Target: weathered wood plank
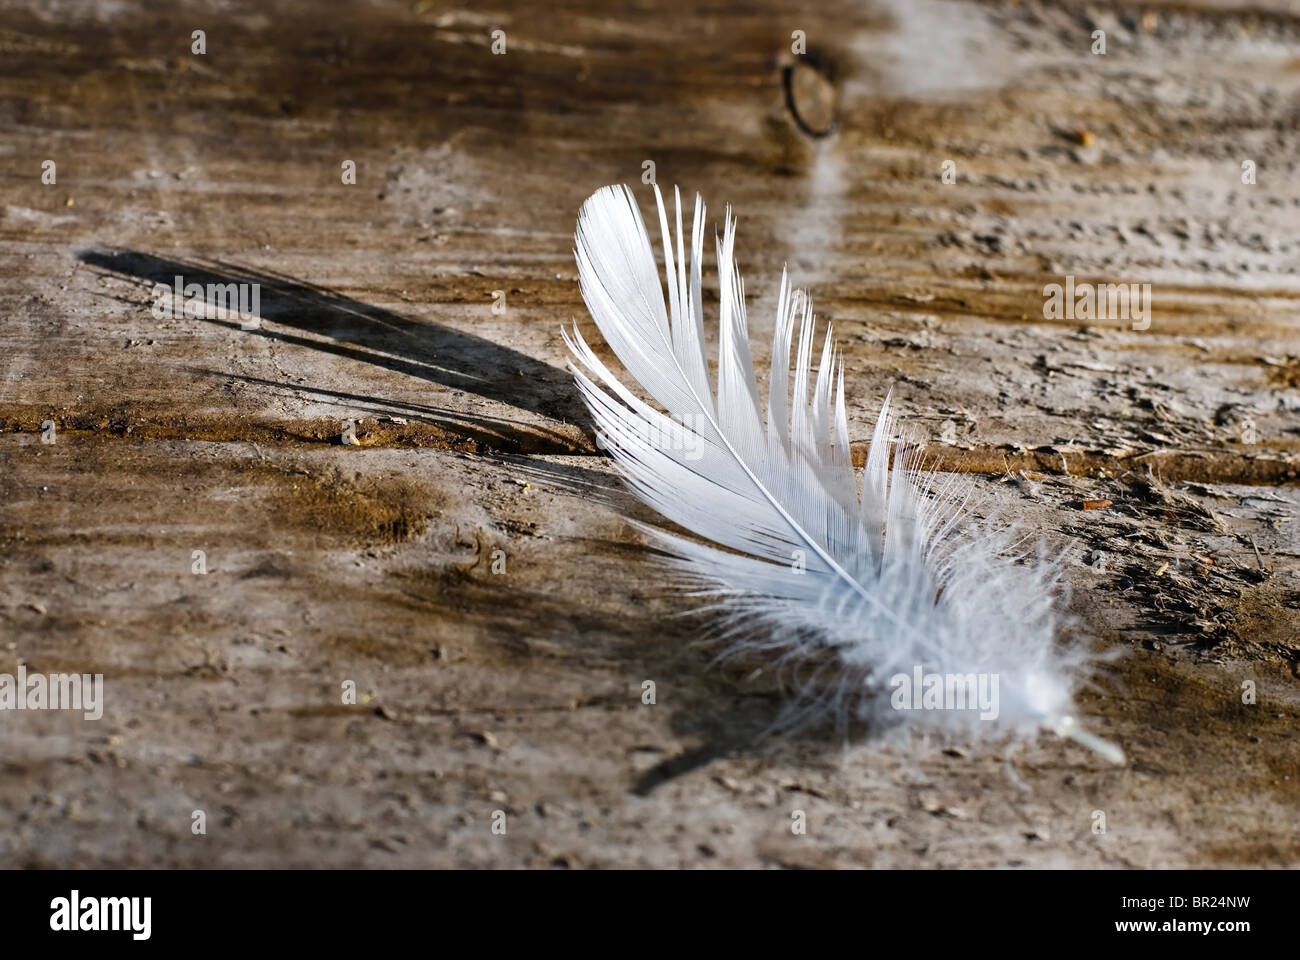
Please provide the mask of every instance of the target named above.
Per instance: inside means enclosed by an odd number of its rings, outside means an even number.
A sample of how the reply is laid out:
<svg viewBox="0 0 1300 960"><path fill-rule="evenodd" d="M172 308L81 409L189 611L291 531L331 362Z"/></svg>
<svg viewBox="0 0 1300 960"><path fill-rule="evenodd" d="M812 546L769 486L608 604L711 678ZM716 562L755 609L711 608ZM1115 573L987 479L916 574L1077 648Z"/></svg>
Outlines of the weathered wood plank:
<svg viewBox="0 0 1300 960"><path fill-rule="evenodd" d="M581 2L454 9L390 2L334 10L289 0L215 12L203 4L93 6L57 17L33 2L0 12L0 346L0 667L104 672L109 700L102 724L50 713L5 717L0 861L21 865L875 865L1295 865L1300 854L1290 828L1300 770L1291 732L1300 646L1297 451L1300 440L1300 280L1296 276L1298 19L1287 3L1153 3L1154 22L1115 4L968 3L828 4L803 13L770 2L609 11ZM639 181L648 160L661 183L704 192L713 220L734 204L760 364L781 266L810 289L845 350L852 436L860 456L878 403L889 388L936 465L979 472L979 491L1065 548L1078 628L1127 655L1084 710L1134 758L1118 772L1046 740L1017 754L1026 797L995 758L872 741L844 753L822 733L755 746L779 707L778 682L757 664L714 666L700 618L674 619L665 580L623 518L654 519L623 493L590 439L557 330L584 316L570 250L576 209L598 185ZM262 323L153 317L151 287L180 273L190 282L259 282ZM1048 318L1043 286L1078 282L1152 284L1152 322ZM818 72L798 96L833 92L833 124L791 117L786 68ZM793 806L814 817L809 837L789 836ZM509 837L488 832L492 809L510 812ZM209 812L209 837L190 836L192 810ZM1108 31L1107 56L1088 53L1094 28ZM1114 825L1104 838L1090 832L1099 807ZM190 54L191 30L206 30L207 54ZM492 55L490 31L506 30L507 54ZM1258 684L1258 704L1241 705L1242 680ZM657 682L659 703L641 704L643 680ZM791 31L805 31L808 54L791 54ZM340 705L345 679L364 699ZM350 418L360 445L338 443Z"/></svg>

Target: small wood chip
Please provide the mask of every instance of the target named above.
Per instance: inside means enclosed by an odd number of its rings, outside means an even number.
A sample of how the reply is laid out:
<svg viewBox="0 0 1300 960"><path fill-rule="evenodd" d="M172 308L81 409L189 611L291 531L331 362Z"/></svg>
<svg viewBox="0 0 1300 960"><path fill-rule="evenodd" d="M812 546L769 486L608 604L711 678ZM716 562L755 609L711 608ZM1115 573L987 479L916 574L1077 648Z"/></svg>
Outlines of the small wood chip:
<svg viewBox="0 0 1300 960"><path fill-rule="evenodd" d="M1090 499L1082 501L1081 510L1105 509L1112 505L1112 501L1108 499Z"/></svg>

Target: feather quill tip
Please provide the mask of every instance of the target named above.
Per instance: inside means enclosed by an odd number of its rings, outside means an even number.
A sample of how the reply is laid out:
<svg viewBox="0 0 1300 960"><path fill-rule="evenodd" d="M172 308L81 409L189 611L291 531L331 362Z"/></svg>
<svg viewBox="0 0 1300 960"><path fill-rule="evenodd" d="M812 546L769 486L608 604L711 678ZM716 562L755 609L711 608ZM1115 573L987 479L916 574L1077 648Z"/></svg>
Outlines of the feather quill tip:
<svg viewBox="0 0 1300 960"><path fill-rule="evenodd" d="M1121 747L1084 729L1073 716L1065 716L1045 724L1044 726L1063 739L1069 739L1086 748L1114 764L1122 766L1126 764L1126 755Z"/></svg>

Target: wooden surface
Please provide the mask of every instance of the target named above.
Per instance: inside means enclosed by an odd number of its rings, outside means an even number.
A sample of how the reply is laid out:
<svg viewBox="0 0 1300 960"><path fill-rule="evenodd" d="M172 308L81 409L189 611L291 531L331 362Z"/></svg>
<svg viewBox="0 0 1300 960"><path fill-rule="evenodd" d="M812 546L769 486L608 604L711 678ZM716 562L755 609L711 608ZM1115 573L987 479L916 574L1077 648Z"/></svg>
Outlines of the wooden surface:
<svg viewBox="0 0 1300 960"><path fill-rule="evenodd" d="M359 3L96 3L58 7L27 0L0 11L0 428L0 670L103 672L107 706L100 722L57 713L1 715L0 861L7 865L1296 866L1300 691L1300 456L1300 15L1288 2L1111 4L942 2L678 5ZM782 703L777 682L757 665L716 666L703 618L668 616L680 606L625 518L654 519L623 492L590 438L558 329L585 316L572 259L572 229L582 199L610 181L640 185L646 160L660 182L735 209L757 362L765 364L779 270L786 263L845 347L852 438L860 456L887 388L938 466L977 472L980 491L1071 551L1068 577L1080 631L1123 656L1081 709L1131 756L1122 770L1047 738L1003 757L904 741L842 744L826 731L760 741ZM1153 284L1151 327L1044 319L1043 287L1066 279ZM153 318L150 288L179 274L194 282L260 282L263 323ZM808 836L790 834L793 809L809 813ZM1092 30L1107 30L1108 54L1090 54ZM192 811L208 813L208 835L191 834ZM355 707L339 703L346 680L363 695ZM507 812L508 834L491 833L493 810ZM57 184L41 184L42 161L57 162ZM191 573L193 550L206 551L207 575ZM338 442L350 418L360 445Z"/></svg>

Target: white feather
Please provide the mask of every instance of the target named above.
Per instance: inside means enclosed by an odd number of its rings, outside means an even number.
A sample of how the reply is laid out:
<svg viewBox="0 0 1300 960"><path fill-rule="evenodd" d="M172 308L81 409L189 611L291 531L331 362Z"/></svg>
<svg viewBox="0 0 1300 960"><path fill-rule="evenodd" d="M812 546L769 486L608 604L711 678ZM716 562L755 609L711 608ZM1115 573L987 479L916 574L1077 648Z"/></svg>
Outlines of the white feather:
<svg viewBox="0 0 1300 960"><path fill-rule="evenodd" d="M977 519L968 508L969 480L926 471L902 445L889 457L895 429L888 396L877 419L859 491L850 453L841 361L827 327L813 379L815 327L810 300L781 274L765 418L749 347L742 282L734 257L735 221L727 210L723 237L715 240L720 298L716 393L711 392L702 307L704 205L695 199L689 268L685 258L680 195L676 195L675 246L660 191L656 188L668 306L650 238L631 190L610 186L593 193L580 211L575 248L582 295L603 337L634 381L662 410L642 400L602 363L576 328L564 337L578 363L572 367L602 444L618 463L632 492L666 518L709 543L646 527L675 568L703 595L711 597L734 651L763 651L781 662L832 662L837 677L827 687L833 695L883 692L892 677L915 674L998 676L998 719L981 723L972 710L907 711L911 723L961 726L970 734L1002 737L1049 728L1122 763L1120 749L1085 732L1074 718L1073 698L1090 658L1081 648L1059 645L1053 588L1058 565L1028 553L1004 525ZM790 350L797 343L793 382L789 376Z"/></svg>

